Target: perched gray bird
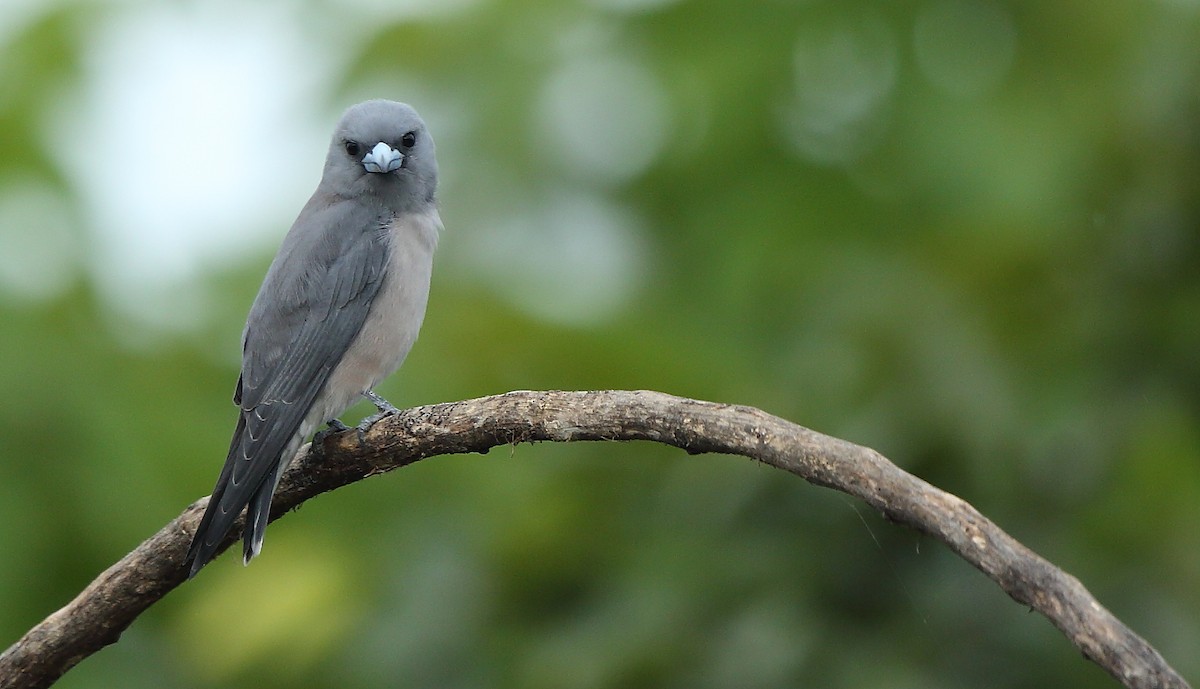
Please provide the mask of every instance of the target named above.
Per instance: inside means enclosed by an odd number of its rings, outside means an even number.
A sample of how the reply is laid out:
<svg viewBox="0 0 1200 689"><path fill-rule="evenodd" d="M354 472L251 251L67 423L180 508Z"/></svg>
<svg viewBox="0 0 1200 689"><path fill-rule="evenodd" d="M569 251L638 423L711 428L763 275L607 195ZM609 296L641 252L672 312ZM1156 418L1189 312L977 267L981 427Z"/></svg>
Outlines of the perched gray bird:
<svg viewBox="0 0 1200 689"><path fill-rule="evenodd" d="M415 341L425 313L434 251L442 224L436 206L437 167L434 144L420 116L407 104L373 99L350 107L343 115L331 140L320 184L295 221L269 269L251 309L243 334L242 370L233 398L240 411L228 455L187 556L192 577L211 559L244 507L248 513L243 533L245 563L260 553L273 495L282 474L305 439L324 423L342 429L337 417L363 395L385 412L394 409L371 389L400 366Z"/></svg>

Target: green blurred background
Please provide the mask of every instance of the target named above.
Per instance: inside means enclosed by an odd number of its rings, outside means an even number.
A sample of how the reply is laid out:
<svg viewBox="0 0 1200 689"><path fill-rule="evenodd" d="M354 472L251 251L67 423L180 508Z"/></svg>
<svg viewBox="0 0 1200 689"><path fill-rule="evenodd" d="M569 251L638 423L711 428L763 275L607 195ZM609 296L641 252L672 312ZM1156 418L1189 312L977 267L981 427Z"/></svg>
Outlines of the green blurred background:
<svg viewBox="0 0 1200 689"><path fill-rule="evenodd" d="M1198 2L932 0L898 3L681 0L322 2L9 1L0 12L0 554L0 647L63 604L100 572L213 486L233 424L232 394L242 320L276 245L317 180L328 134L343 107L368 96L407 100L425 115L439 143L444 225L426 327L406 366L379 391L402 407L521 389L644 388L749 405L880 450L906 469L968 500L1023 542L1075 575L1192 681L1200 680L1200 27ZM271 528L263 556L248 568L225 556L141 617L122 638L66 675L60 687L520 687L525 689L835 687L1114 687L1050 626L934 541L884 521L858 502L740 458L686 455L654 445L581 444L505 447L485 456L440 457L318 498Z"/></svg>

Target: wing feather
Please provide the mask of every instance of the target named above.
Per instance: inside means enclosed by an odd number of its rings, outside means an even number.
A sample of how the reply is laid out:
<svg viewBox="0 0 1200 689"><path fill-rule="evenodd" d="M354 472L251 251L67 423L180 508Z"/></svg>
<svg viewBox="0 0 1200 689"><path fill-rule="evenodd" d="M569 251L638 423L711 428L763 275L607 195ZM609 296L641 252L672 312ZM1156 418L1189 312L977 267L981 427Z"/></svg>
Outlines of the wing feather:
<svg viewBox="0 0 1200 689"><path fill-rule="evenodd" d="M233 398L239 407L239 418L225 462L189 552L193 574L213 557L241 512L280 464L291 460L280 455L297 434L330 375L359 333L382 282L388 257L384 220L348 203L318 209L307 218L302 212L275 260L253 305L243 338L243 369ZM308 223L322 223L322 232L314 235Z"/></svg>

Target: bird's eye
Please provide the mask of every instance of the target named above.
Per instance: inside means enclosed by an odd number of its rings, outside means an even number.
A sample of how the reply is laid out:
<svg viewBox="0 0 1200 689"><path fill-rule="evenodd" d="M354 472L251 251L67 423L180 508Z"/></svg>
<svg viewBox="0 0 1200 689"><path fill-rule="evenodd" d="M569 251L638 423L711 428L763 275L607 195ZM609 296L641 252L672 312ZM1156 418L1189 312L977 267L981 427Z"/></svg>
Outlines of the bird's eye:
<svg viewBox="0 0 1200 689"><path fill-rule="evenodd" d="M351 140L344 141L344 148L347 154L353 157L357 157L361 152L361 147L359 143Z"/></svg>
<svg viewBox="0 0 1200 689"><path fill-rule="evenodd" d="M402 146L406 148L410 148L414 146L416 142L416 137L415 132L411 131L404 134L401 138L401 142Z"/></svg>

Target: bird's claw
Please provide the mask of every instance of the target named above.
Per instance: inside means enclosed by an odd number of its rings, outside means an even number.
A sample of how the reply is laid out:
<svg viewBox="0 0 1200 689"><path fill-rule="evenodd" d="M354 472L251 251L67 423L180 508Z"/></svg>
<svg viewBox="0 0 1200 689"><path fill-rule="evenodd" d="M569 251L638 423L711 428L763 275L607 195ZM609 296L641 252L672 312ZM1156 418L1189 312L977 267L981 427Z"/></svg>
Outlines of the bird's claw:
<svg viewBox="0 0 1200 689"><path fill-rule="evenodd" d="M372 402L379 411L376 413L363 419L358 425L354 427L358 437L360 447L364 446L366 441L366 432L378 421L387 416L396 414L400 412L398 408L371 390L368 390L362 393L362 396Z"/></svg>
<svg viewBox="0 0 1200 689"><path fill-rule="evenodd" d="M333 434L347 431L352 429L336 418L326 421L327 427L314 434L312 441L313 446L323 448L324 442L326 438Z"/></svg>
<svg viewBox="0 0 1200 689"><path fill-rule="evenodd" d="M381 411L363 419L355 428L358 432L361 438L363 434L373 426L378 421L392 413L391 411Z"/></svg>
<svg viewBox="0 0 1200 689"><path fill-rule="evenodd" d="M360 449L366 445L366 433L374 424L388 414L384 412L380 412L363 419L360 423L353 428L356 434Z"/></svg>

